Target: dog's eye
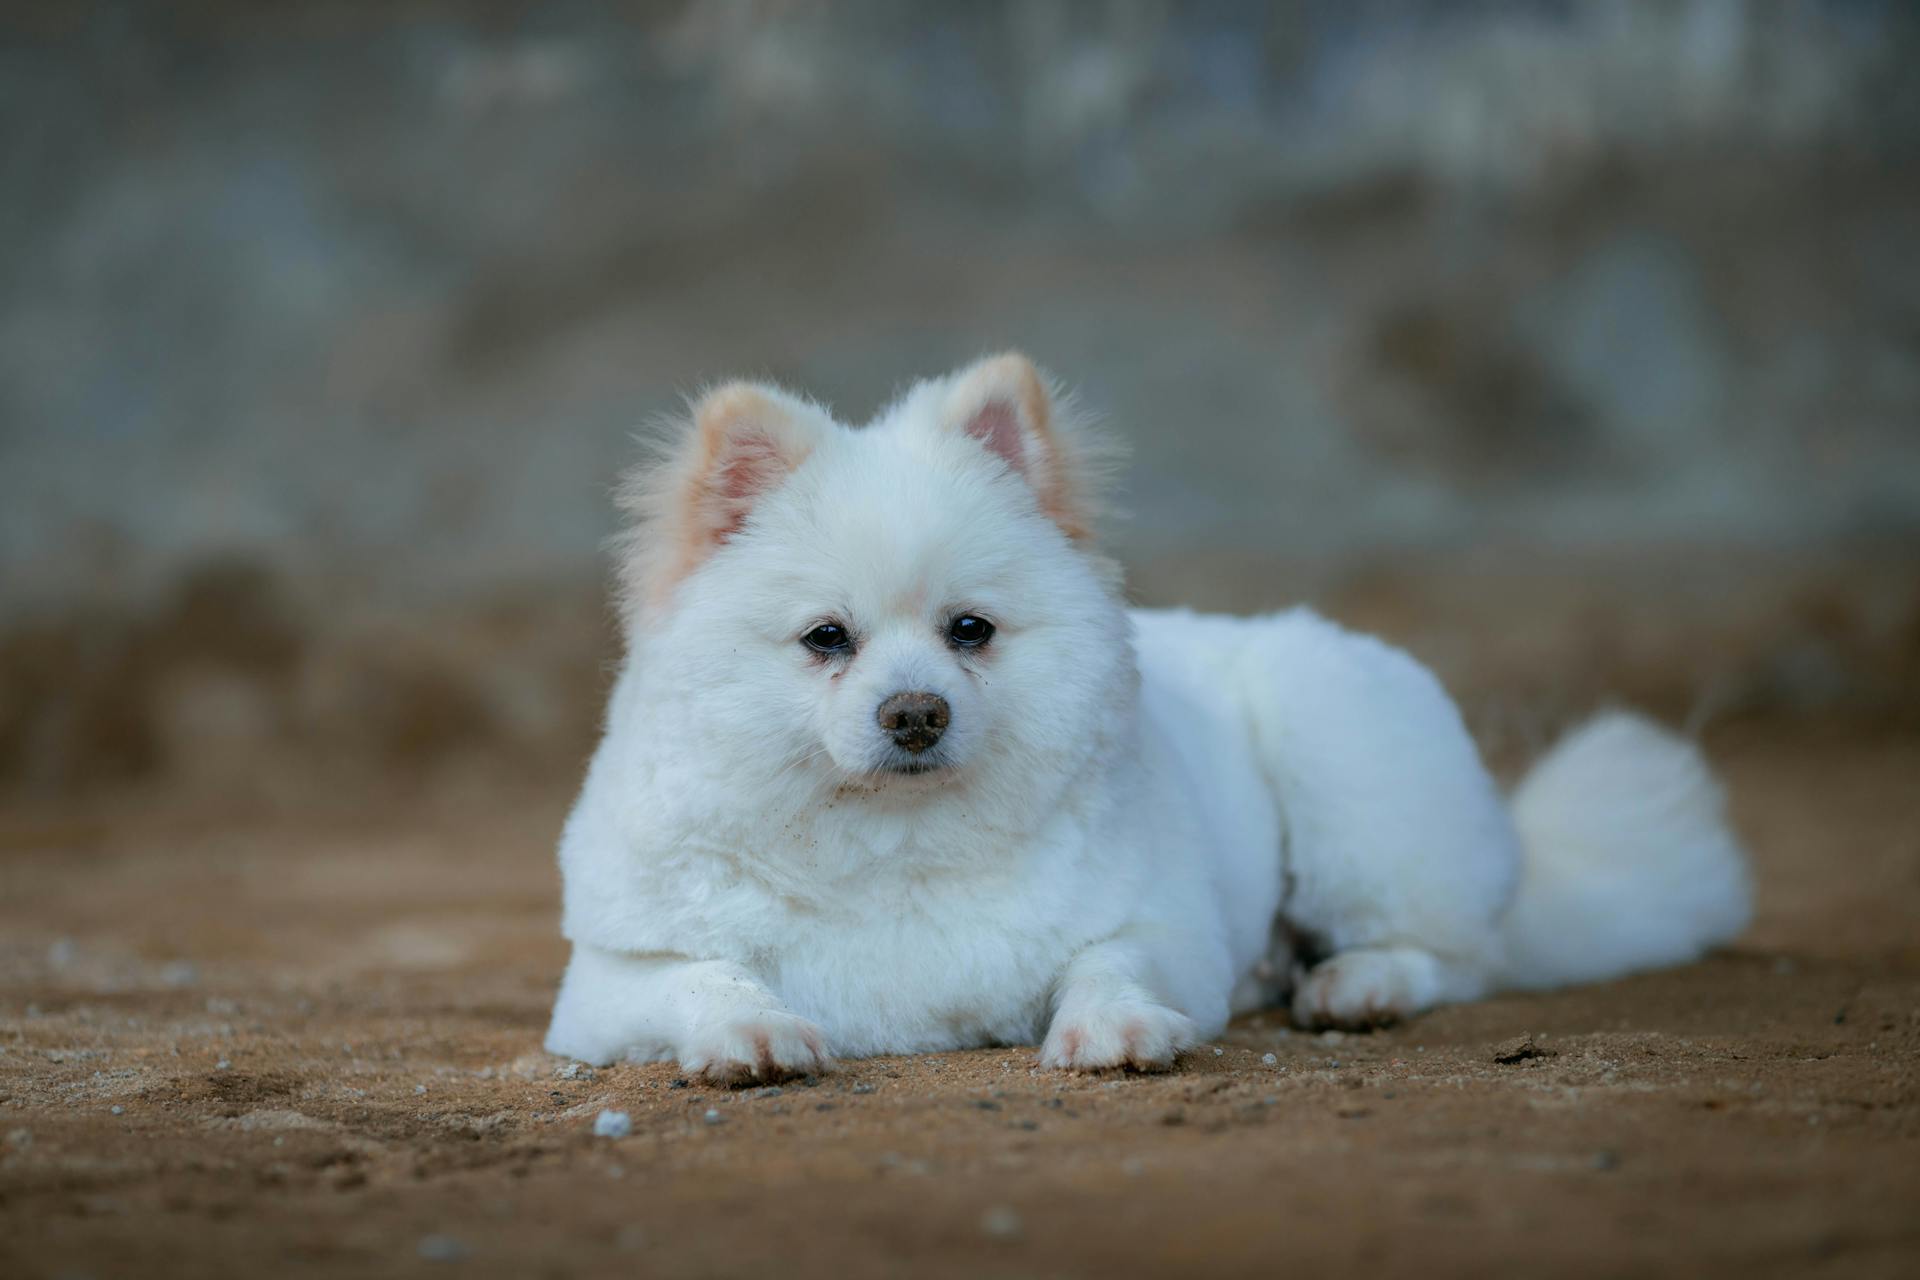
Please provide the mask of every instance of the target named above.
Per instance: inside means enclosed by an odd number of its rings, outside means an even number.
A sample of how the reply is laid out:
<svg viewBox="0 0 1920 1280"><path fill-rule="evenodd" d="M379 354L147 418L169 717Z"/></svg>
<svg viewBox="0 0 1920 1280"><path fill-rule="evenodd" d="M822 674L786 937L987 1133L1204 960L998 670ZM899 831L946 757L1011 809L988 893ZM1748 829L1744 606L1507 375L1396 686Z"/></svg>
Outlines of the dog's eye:
<svg viewBox="0 0 1920 1280"><path fill-rule="evenodd" d="M803 635L802 642L809 648L821 653L835 653L847 651L851 646L851 639L846 629L838 623L828 622L817 625Z"/></svg>
<svg viewBox="0 0 1920 1280"><path fill-rule="evenodd" d="M949 627L948 636L953 643L964 648L975 648L985 644L994 635L995 629L992 623L975 615L963 615L952 622Z"/></svg>

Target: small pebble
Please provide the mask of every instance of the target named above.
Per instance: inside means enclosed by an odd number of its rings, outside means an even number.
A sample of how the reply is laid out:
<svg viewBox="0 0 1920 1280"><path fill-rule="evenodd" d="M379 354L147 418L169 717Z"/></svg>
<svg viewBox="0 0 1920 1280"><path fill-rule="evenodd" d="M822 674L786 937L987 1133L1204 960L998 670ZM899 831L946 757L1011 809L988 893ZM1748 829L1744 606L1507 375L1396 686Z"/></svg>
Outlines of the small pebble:
<svg viewBox="0 0 1920 1280"><path fill-rule="evenodd" d="M1504 1042L1495 1048L1491 1056L1495 1063L1512 1065L1531 1060L1555 1056L1552 1052L1539 1046L1533 1036L1519 1036Z"/></svg>
<svg viewBox="0 0 1920 1280"><path fill-rule="evenodd" d="M1272 1066L1276 1065L1278 1061L1277 1056L1272 1053L1265 1053L1261 1060L1263 1065Z"/></svg>
<svg viewBox="0 0 1920 1280"><path fill-rule="evenodd" d="M427 1093L427 1086L424 1084L417 1084L414 1089L414 1093L417 1095L422 1095Z"/></svg>
<svg viewBox="0 0 1920 1280"><path fill-rule="evenodd" d="M631 1117L627 1112L604 1109L597 1114L592 1130L596 1136L615 1139L627 1137L632 1131Z"/></svg>
<svg viewBox="0 0 1920 1280"><path fill-rule="evenodd" d="M1219 1057L1224 1055L1224 1049L1217 1046L1213 1048L1213 1055Z"/></svg>
<svg viewBox="0 0 1920 1280"><path fill-rule="evenodd" d="M224 1071L230 1068L231 1064L229 1060L223 1058L217 1061L215 1069Z"/></svg>
<svg viewBox="0 0 1920 1280"><path fill-rule="evenodd" d="M703 1118L706 1124L711 1125L717 1125L722 1123L724 1118L718 1110L710 1108L705 1111Z"/></svg>
<svg viewBox="0 0 1920 1280"><path fill-rule="evenodd" d="M124 1106L116 1104L110 1108L110 1113L117 1116L124 1114Z"/></svg>
<svg viewBox="0 0 1920 1280"><path fill-rule="evenodd" d="M853 1084L851 1092L857 1094L869 1094L875 1092L876 1086L865 1082Z"/></svg>

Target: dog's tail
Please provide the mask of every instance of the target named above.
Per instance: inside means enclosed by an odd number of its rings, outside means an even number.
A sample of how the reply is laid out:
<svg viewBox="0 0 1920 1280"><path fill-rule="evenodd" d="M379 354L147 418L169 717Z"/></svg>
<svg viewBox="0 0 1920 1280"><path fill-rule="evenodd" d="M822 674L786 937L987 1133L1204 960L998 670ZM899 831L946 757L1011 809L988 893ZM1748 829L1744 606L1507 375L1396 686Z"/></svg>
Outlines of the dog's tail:
<svg viewBox="0 0 1920 1280"><path fill-rule="evenodd" d="M1595 718L1561 742L1531 770L1512 797L1511 812L1525 851L1521 883L1503 924L1506 957L1500 986L1542 988L1599 980L1688 961L1741 932L1751 916L1751 889L1746 860L1725 819L1721 791L1696 748L1638 715L1611 713Z"/></svg>

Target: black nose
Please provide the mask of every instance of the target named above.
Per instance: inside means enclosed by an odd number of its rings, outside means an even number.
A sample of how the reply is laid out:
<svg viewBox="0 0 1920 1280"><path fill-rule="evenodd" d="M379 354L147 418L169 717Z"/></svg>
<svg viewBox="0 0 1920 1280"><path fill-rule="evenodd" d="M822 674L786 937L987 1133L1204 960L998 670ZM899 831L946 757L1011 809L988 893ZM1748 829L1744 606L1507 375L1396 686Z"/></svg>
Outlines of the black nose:
<svg viewBox="0 0 1920 1280"><path fill-rule="evenodd" d="M950 708L945 699L937 695L923 692L901 692L888 697L877 708L876 719L882 729L888 733L896 744L911 753L918 754L933 746L939 739L950 720Z"/></svg>

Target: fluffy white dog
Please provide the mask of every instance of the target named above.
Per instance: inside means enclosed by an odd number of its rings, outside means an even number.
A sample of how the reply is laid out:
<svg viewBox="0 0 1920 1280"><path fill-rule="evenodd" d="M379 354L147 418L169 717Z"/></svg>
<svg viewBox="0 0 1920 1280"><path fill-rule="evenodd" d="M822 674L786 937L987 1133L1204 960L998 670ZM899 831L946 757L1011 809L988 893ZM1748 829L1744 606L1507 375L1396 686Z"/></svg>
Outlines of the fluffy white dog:
<svg viewBox="0 0 1920 1280"><path fill-rule="evenodd" d="M915 387L863 429L842 427L822 407L769 387L734 383L705 395L672 455L625 492L637 524L620 546L628 650L598 751L559 848L570 959L546 1046L587 1062L666 1058L718 1082L818 1071L833 1057L1037 1042L1048 1068L1162 1067L1235 1014L1289 997L1296 1021L1362 1027L1496 990L1589 981L1688 960L1742 930L1749 913L1748 872L1698 752L1638 717L1607 715L1572 734L1504 802L1438 681L1405 654L1300 610L1250 619L1127 609L1116 569L1092 545L1098 449L1024 356L1004 355Z"/></svg>

